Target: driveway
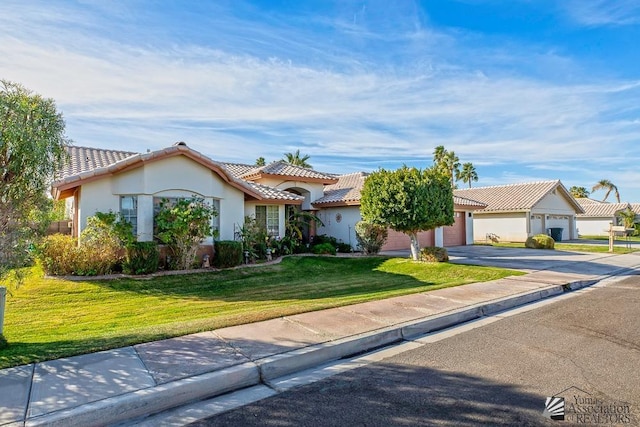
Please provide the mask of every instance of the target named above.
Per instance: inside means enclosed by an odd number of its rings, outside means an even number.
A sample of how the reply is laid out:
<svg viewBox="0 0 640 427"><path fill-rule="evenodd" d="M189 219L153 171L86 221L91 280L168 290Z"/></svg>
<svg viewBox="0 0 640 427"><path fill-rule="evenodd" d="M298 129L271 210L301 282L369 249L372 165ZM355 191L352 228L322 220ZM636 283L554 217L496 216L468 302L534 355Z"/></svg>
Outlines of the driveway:
<svg viewBox="0 0 640 427"><path fill-rule="evenodd" d="M452 263L492 266L532 272L542 270L548 270L556 272L598 275L608 274L616 264L616 255L605 253L585 253L556 250L542 250L522 248L511 248L476 245L448 247L447 249ZM409 257L410 251L403 251L383 252L384 255L404 257ZM640 265L640 253L638 253L638 262Z"/></svg>

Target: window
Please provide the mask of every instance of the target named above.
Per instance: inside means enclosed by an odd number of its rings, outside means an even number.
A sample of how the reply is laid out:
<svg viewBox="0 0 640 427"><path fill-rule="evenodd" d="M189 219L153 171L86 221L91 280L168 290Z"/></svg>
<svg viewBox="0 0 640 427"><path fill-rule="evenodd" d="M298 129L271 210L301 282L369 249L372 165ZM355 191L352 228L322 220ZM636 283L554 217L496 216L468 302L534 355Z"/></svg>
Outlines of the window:
<svg viewBox="0 0 640 427"><path fill-rule="evenodd" d="M132 224L133 230L134 235L137 235L137 196L120 196L120 214L122 218Z"/></svg>
<svg viewBox="0 0 640 427"><path fill-rule="evenodd" d="M269 206L255 206L255 216L257 224L263 226L267 231L270 236L279 236L279 206L267 205Z"/></svg>

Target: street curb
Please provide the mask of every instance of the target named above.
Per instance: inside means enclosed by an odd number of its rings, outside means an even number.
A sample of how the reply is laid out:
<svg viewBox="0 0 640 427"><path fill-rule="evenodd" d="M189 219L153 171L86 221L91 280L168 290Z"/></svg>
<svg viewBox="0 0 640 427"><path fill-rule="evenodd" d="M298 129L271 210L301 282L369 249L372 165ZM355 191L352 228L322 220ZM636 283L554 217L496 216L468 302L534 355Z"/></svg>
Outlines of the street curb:
<svg viewBox="0 0 640 427"><path fill-rule="evenodd" d="M24 423L25 427L38 426L62 426L67 427L92 425L97 426L109 425L122 422L160 412L195 401L215 396L246 387L259 384L260 380L257 366L252 361L243 364L208 373L113 397L29 419Z"/></svg>
<svg viewBox="0 0 640 427"><path fill-rule="evenodd" d="M260 384L268 384L275 379L334 361L397 343L410 341L418 336L441 330L527 304L592 285L600 281L603 277L597 279L573 282L562 285L549 285L542 288L513 295L423 318L275 355L208 373L113 397L29 419L24 422L24 427L39 426L101 426L126 423L135 420L140 421L151 415L194 402Z"/></svg>

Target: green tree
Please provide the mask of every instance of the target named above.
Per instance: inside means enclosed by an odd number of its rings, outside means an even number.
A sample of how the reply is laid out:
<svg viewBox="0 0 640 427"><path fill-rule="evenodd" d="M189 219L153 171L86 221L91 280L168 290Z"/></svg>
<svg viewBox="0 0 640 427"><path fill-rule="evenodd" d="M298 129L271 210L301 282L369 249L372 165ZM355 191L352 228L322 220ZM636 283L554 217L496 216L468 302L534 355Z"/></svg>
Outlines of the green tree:
<svg viewBox="0 0 640 427"><path fill-rule="evenodd" d="M457 180L460 173L460 167L461 165L458 157L454 151L449 151L444 148L444 146L437 146L434 151L434 165L437 169L448 177L451 185L453 189L455 186L455 180Z"/></svg>
<svg viewBox="0 0 640 427"><path fill-rule="evenodd" d="M172 267L179 269L189 269L195 264L198 247L205 238L214 234L211 226L213 218L219 214L214 207L206 203L203 198L193 196L189 199L180 199L173 204L165 198L160 204L160 211L155 215L156 229L156 235L160 241L166 245L172 258Z"/></svg>
<svg viewBox="0 0 640 427"><path fill-rule="evenodd" d="M618 216L625 227L629 229L633 229L635 225L636 214L635 213L632 209L628 208L624 210L619 212L618 211Z"/></svg>
<svg viewBox="0 0 640 427"><path fill-rule="evenodd" d="M312 168L312 166L306 161L310 159L310 155L301 155L299 149L294 153L284 153L284 161L290 164L306 168Z"/></svg>
<svg viewBox="0 0 640 427"><path fill-rule="evenodd" d="M65 147L69 142L65 135L65 124L62 114L58 112L54 101L35 94L17 83L1 80L0 85L0 270L14 267L24 264L28 257L27 247L37 236L40 224L34 223L34 218L45 218L39 212L52 206L46 195L47 187L66 159Z"/></svg>
<svg viewBox="0 0 640 427"><path fill-rule="evenodd" d="M456 180L461 180L465 183L468 183L470 189L472 186L472 181L477 182L478 180L478 175L476 170L474 166L471 162L467 162L462 165L462 170L456 173Z"/></svg>
<svg viewBox="0 0 640 427"><path fill-rule="evenodd" d="M593 186L591 191L592 193L601 190L606 190L605 195L602 200L604 203L609 196L612 191L615 196L618 203L620 203L620 197L619 192L617 186L613 184L610 180L602 179L597 183Z"/></svg>
<svg viewBox="0 0 640 427"><path fill-rule="evenodd" d="M261 167L259 166L264 166L266 165L266 161L264 157L260 157L256 159L255 165Z"/></svg>
<svg viewBox="0 0 640 427"><path fill-rule="evenodd" d="M406 234L410 237L412 258L418 261L420 250L418 239L418 232L454 224L453 209L453 197L451 184L447 175L435 168L421 170L404 166L396 171L389 171L381 169L368 176L363 186L361 198L361 212L363 220L375 224L382 225Z"/></svg>
<svg viewBox="0 0 640 427"><path fill-rule="evenodd" d="M570 193L576 198L586 198L589 196L590 192L584 187L572 186L569 190Z"/></svg>

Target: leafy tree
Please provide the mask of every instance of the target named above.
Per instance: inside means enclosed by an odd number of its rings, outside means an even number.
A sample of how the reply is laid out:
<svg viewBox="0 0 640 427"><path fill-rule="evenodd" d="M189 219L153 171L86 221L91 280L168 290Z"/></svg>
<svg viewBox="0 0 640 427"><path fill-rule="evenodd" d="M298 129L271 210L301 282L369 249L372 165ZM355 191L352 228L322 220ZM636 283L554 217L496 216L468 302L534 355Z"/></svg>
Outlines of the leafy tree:
<svg viewBox="0 0 640 427"><path fill-rule="evenodd" d="M361 211L363 220L371 223L386 226L410 236L412 259L419 260L420 248L418 240L418 232L454 224L453 209L453 197L451 184L447 175L435 168L421 170L404 166L396 171L389 171L381 169L368 176L363 186L361 198Z"/></svg>
<svg viewBox="0 0 640 427"><path fill-rule="evenodd" d="M620 203L620 197L619 192L617 186L613 184L610 180L603 179L596 183L593 187L591 191L592 193L600 190L606 190L605 195L602 200L603 202L607 199L611 192L613 192L615 196L618 203Z"/></svg>
<svg viewBox="0 0 640 427"><path fill-rule="evenodd" d="M33 218L39 218L38 212L51 205L46 196L47 187L53 177L63 164L66 157L65 147L69 142L65 135L65 124L62 114L58 112L54 101L33 93L17 83L1 80L0 85L0 270L4 270L24 264L28 258L27 248L37 235L38 225Z"/></svg>
<svg viewBox="0 0 640 427"><path fill-rule="evenodd" d="M266 161L264 157L260 157L256 159L255 166L264 166L266 165Z"/></svg>
<svg viewBox="0 0 640 427"><path fill-rule="evenodd" d="M294 153L285 153L284 156L285 156L283 160L288 163L293 165L302 167L307 168L312 168L312 166L306 161L310 159L310 155L306 155L302 156L299 149Z"/></svg>
<svg viewBox="0 0 640 427"><path fill-rule="evenodd" d="M171 203L166 199L162 200L159 212L155 215L156 227L156 234L159 240L167 246L172 258L172 267L179 269L189 269L194 265L198 248L201 242L207 237L213 235L212 219L219 214L214 207L206 203L203 198L193 196L189 199L179 199L176 203Z"/></svg>
<svg viewBox="0 0 640 427"><path fill-rule="evenodd" d="M584 187L572 186L569 190L572 195L576 198L585 198L589 196L590 192Z"/></svg>
<svg viewBox="0 0 640 427"><path fill-rule="evenodd" d="M360 221L355 224L356 239L365 254L377 254L385 243L388 236L388 231L387 227L380 225L372 224L365 221Z"/></svg>
<svg viewBox="0 0 640 427"><path fill-rule="evenodd" d="M444 148L444 146L437 146L434 151L434 164L437 169L449 178L452 188L455 187L455 180L457 180L460 173L460 162L458 157L454 151L449 151Z"/></svg>
<svg viewBox="0 0 640 427"><path fill-rule="evenodd" d="M470 189L472 186L471 181L478 182L478 175L476 170L474 166L471 162L467 162L462 165L462 170L456 173L456 180L461 180L465 183L468 183Z"/></svg>

